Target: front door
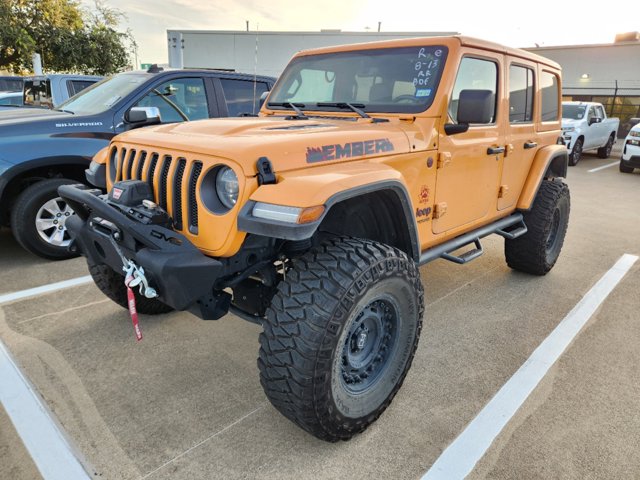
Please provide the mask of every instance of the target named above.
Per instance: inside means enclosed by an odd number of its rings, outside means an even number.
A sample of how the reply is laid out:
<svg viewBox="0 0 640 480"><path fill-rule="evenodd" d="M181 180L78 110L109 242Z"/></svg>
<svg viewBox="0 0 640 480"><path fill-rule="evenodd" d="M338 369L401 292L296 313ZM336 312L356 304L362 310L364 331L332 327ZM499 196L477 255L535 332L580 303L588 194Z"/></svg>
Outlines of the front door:
<svg viewBox="0 0 640 480"><path fill-rule="evenodd" d="M438 163L434 212L432 225L433 233L438 234L469 224L495 213L499 173L505 145L502 129L503 118L501 118L498 99L502 98L501 72L504 59L502 55L468 50L461 61L451 96L449 108L449 123L457 121L457 107L461 90L490 90L494 95L493 114L489 123L483 124L471 124L467 132L447 135L442 131L440 137L440 151Z"/></svg>

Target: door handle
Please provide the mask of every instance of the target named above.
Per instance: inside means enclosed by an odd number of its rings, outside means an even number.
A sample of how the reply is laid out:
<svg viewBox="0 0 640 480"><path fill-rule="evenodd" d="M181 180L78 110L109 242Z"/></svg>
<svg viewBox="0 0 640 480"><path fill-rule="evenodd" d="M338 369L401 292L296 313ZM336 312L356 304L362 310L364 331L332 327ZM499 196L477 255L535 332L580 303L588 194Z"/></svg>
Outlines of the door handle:
<svg viewBox="0 0 640 480"><path fill-rule="evenodd" d="M538 144L535 142L525 142L524 145L524 149L529 149L536 148Z"/></svg>
<svg viewBox="0 0 640 480"><path fill-rule="evenodd" d="M503 147L489 147L487 150L487 155L497 155L505 152L505 148Z"/></svg>

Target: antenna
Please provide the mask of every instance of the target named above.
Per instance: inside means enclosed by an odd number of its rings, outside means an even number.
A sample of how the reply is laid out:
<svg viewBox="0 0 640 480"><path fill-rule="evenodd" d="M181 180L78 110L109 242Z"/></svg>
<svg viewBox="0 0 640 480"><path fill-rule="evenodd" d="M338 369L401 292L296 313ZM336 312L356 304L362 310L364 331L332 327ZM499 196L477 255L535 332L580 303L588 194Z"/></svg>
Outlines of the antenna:
<svg viewBox="0 0 640 480"><path fill-rule="evenodd" d="M256 34L254 64L254 74L253 95L253 99L252 114L255 115L256 104L257 86L257 75L258 53L258 42L259 26L259 22L256 25Z"/></svg>

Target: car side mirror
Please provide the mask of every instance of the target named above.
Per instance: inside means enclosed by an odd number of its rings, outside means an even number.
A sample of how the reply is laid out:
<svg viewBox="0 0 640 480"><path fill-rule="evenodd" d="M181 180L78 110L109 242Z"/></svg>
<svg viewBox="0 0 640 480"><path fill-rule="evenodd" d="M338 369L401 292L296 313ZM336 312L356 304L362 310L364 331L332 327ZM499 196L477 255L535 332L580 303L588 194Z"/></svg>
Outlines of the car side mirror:
<svg viewBox="0 0 640 480"><path fill-rule="evenodd" d="M270 92L271 91L266 91L261 94L259 101L259 108L263 108L262 107L268 96Z"/></svg>
<svg viewBox="0 0 640 480"><path fill-rule="evenodd" d="M457 113L457 122L460 124L487 124L492 122L495 104L495 97L493 92L489 90L476 90L468 89L460 91Z"/></svg>
<svg viewBox="0 0 640 480"><path fill-rule="evenodd" d="M588 124L589 126L593 124L600 123L601 123L602 119L598 117L593 117L589 119Z"/></svg>
<svg viewBox="0 0 640 480"><path fill-rule="evenodd" d="M126 122L130 124L132 128L160 124L161 120L160 110L156 107L133 107L126 113L125 118Z"/></svg>

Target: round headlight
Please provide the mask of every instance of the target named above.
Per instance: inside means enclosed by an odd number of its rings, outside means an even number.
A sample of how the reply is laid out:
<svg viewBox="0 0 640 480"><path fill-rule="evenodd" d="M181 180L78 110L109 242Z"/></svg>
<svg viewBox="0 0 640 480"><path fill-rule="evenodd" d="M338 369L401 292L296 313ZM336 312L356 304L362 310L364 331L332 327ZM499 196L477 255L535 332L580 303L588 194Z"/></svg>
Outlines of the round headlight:
<svg viewBox="0 0 640 480"><path fill-rule="evenodd" d="M217 174L216 179L216 192L220 201L226 208L230 209L234 207L238 200L239 186L238 177L232 169L228 167L222 167Z"/></svg>

